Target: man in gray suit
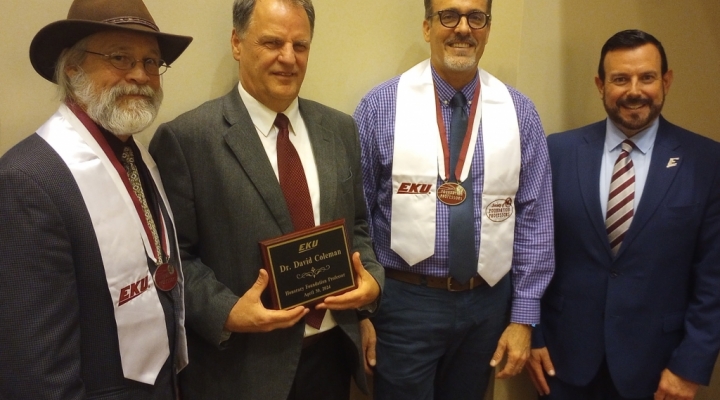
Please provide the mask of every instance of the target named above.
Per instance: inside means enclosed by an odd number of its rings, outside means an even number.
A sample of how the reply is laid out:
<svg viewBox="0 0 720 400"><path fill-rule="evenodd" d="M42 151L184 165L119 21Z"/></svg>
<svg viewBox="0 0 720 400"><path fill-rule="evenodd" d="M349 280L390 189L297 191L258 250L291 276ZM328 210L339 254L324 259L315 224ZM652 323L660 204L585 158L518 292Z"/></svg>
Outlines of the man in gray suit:
<svg viewBox="0 0 720 400"><path fill-rule="evenodd" d="M240 83L226 95L206 103L171 122L160 126L149 148L157 160L175 216L186 279L187 318L190 364L181 377L181 389L186 399L348 399L351 374L361 389L366 390L359 320L374 310L385 275L375 258L368 233L359 159L360 153L356 128L351 117L322 105L297 97L305 74L314 25L314 10L310 0L236 0L233 9L234 27L231 40L233 56L239 63ZM296 198L283 192L282 168L288 158L280 142L288 137L301 162L311 206L311 226L344 218L358 287L342 295L330 297L316 307L323 319L318 329L307 325L310 310L301 306L285 310L270 310L266 290L269 275L264 271L258 242L293 232L298 228L292 204ZM288 129L273 126L282 119L290 120Z"/></svg>

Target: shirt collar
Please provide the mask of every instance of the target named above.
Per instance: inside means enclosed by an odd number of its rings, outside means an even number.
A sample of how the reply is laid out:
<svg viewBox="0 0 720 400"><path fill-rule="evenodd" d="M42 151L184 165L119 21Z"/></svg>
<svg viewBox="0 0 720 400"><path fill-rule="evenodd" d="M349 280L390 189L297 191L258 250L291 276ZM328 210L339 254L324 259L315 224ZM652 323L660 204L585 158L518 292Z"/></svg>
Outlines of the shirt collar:
<svg viewBox="0 0 720 400"><path fill-rule="evenodd" d="M647 154L653 146L657 133L659 125L659 118L656 118L649 127L639 132L630 139L643 154ZM606 124L605 147L608 152L613 150L620 146L621 143L628 138L608 117Z"/></svg>
<svg viewBox="0 0 720 400"><path fill-rule="evenodd" d="M267 137L273 129L277 113L258 101L244 89L241 83L238 83L238 90L241 98L257 130L263 135ZM295 133L293 126L298 126L300 119L300 115L297 96L283 113L288 117L290 124L290 132Z"/></svg>
<svg viewBox="0 0 720 400"><path fill-rule="evenodd" d="M448 106L450 101L457 91L456 89L442 79L436 71L434 67L431 64L431 68L433 80L438 96L442 104ZM479 75L476 71L474 78L466 85L461 90L468 101L468 106L471 106L475 89L479 83Z"/></svg>
<svg viewBox="0 0 720 400"><path fill-rule="evenodd" d="M129 146L134 152L137 146L134 142L133 136L131 136L124 142L119 138L115 135L109 131L98 125L100 131L115 155L120 159L122 159L122 155L124 148Z"/></svg>

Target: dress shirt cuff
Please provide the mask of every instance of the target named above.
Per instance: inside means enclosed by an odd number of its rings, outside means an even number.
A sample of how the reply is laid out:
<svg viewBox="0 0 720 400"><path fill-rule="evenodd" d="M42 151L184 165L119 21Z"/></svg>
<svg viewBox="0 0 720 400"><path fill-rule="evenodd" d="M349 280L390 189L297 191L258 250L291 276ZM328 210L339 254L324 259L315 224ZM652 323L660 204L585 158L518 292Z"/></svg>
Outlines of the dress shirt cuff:
<svg viewBox="0 0 720 400"><path fill-rule="evenodd" d="M365 319L373 315L377 310L379 304L380 296L372 302L357 308L358 319L360 320Z"/></svg>
<svg viewBox="0 0 720 400"><path fill-rule="evenodd" d="M540 323L540 300L536 299L514 298L512 301L511 320L510 321L514 323L529 325Z"/></svg>

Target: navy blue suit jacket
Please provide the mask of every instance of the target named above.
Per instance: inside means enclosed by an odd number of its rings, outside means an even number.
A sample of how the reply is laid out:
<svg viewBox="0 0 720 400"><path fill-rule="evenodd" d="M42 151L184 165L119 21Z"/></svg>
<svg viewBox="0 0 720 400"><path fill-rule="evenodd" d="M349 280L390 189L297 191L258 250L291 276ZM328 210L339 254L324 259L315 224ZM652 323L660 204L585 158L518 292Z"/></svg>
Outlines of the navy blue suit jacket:
<svg viewBox="0 0 720 400"><path fill-rule="evenodd" d="M606 121L548 137L553 179L556 243L556 273L542 301L542 324L535 334L535 347L547 345L558 378L573 385L584 386L593 378L605 357L615 385L624 397L650 396L656 390L663 369L668 368L676 375L707 386L720 346L720 144L671 124L661 117L644 192L628 232L616 257L612 255L606 233L599 195L599 177L606 127Z"/></svg>

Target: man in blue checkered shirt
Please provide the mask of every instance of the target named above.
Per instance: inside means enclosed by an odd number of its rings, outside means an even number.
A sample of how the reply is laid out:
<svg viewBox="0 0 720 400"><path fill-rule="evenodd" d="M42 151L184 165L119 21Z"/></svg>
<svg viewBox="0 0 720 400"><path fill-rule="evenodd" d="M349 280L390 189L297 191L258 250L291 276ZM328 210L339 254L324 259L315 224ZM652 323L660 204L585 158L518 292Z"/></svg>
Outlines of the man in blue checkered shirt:
<svg viewBox="0 0 720 400"><path fill-rule="evenodd" d="M540 318L540 299L554 271L551 177L544 131L534 106L528 98L477 67L491 30L491 0L425 0L424 39L430 44L431 56L405 73L375 87L362 100L354 114L360 133L364 186L374 247L388 277L377 316L372 320L377 331L377 362L375 368L375 399L479 399L484 395L494 366L507 356L507 362L495 375L501 379L519 374L530 353L530 331Z"/></svg>

